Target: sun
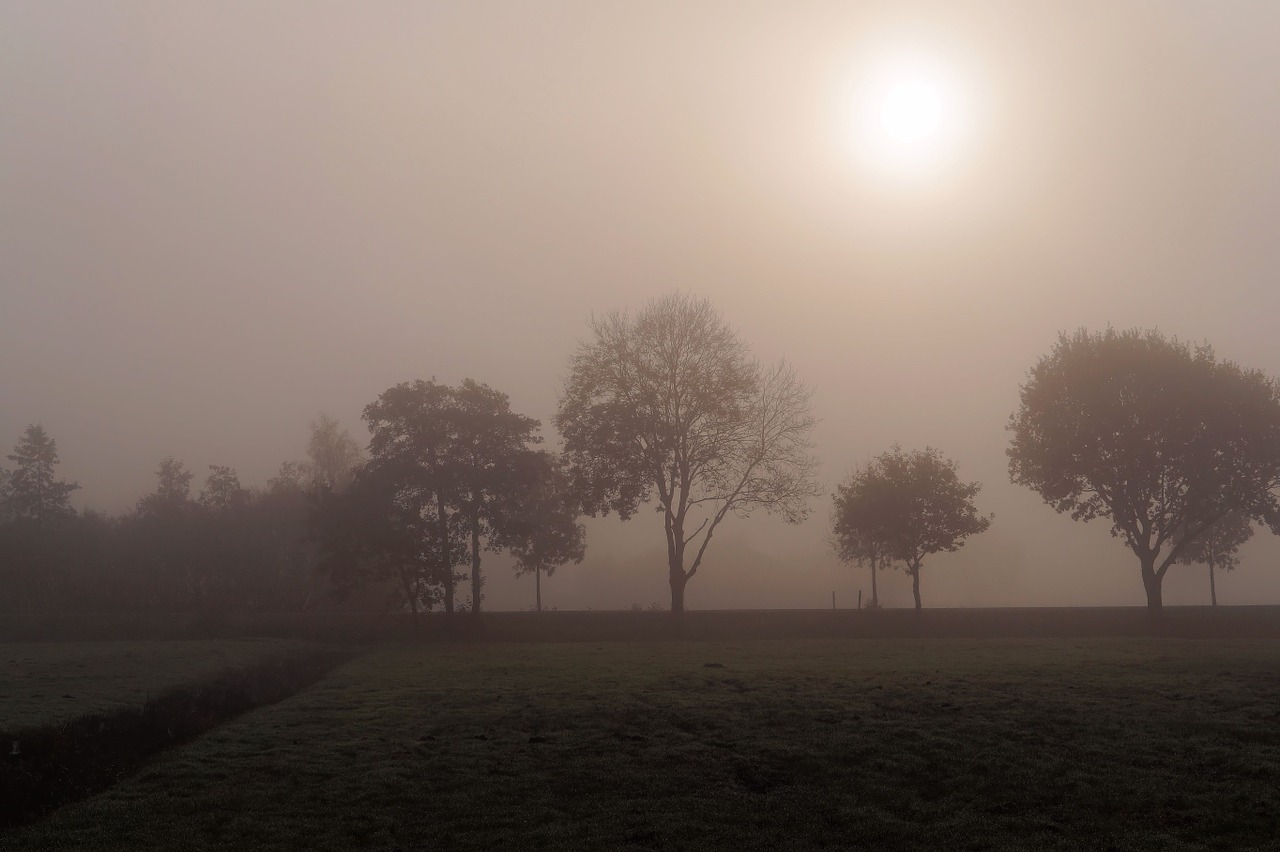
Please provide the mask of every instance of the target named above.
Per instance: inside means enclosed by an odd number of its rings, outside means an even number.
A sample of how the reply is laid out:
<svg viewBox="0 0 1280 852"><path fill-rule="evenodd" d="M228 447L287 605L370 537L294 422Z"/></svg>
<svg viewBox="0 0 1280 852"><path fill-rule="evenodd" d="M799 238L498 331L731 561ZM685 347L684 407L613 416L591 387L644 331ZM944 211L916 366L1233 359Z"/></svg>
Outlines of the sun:
<svg viewBox="0 0 1280 852"><path fill-rule="evenodd" d="M894 85L884 96L880 112L881 127L888 136L900 143L910 145L920 144L939 131L943 116L943 103L936 87L924 80L909 80Z"/></svg>
<svg viewBox="0 0 1280 852"><path fill-rule="evenodd" d="M916 57L880 62L857 76L851 100L854 106L851 138L860 157L873 171L895 176L920 177L931 175L960 154L966 131L966 100L959 76L936 60Z"/></svg>

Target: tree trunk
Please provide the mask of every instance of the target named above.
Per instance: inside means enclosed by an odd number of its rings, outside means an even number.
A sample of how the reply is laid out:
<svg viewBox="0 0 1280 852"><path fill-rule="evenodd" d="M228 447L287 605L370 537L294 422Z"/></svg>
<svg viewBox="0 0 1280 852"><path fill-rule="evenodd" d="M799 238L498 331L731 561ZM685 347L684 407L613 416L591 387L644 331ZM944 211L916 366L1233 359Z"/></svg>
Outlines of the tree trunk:
<svg viewBox="0 0 1280 852"><path fill-rule="evenodd" d="M481 565L479 520L478 516L473 516L471 523L471 572L472 594L472 606L471 613L473 617L479 617L481 609L481 594L482 582L480 569Z"/></svg>
<svg viewBox="0 0 1280 852"><path fill-rule="evenodd" d="M682 617L684 610L684 594L688 578L682 568L674 567L669 571L669 579L671 590L671 610L673 615L678 618Z"/></svg>
<svg viewBox="0 0 1280 852"><path fill-rule="evenodd" d="M922 609L922 605L920 591L920 566L915 566L911 571L915 609L918 613Z"/></svg>
<svg viewBox="0 0 1280 852"><path fill-rule="evenodd" d="M878 568L877 561L873 559L871 562L871 602L872 608L878 608L877 577Z"/></svg>
<svg viewBox="0 0 1280 852"><path fill-rule="evenodd" d="M535 579L536 601L536 609L538 613L542 612L542 607L540 589L540 567L535 567Z"/></svg>
<svg viewBox="0 0 1280 852"><path fill-rule="evenodd" d="M440 540L441 558L443 573L445 613L450 616L455 613L455 594L452 555L450 551L448 524L448 518L442 492L436 491L437 513L437 534ZM431 460L434 466L434 453Z"/></svg>
<svg viewBox="0 0 1280 852"><path fill-rule="evenodd" d="M1217 606L1214 572L1214 566L1213 562L1209 562L1209 574L1211 594L1211 605L1215 607Z"/></svg>
<svg viewBox="0 0 1280 852"><path fill-rule="evenodd" d="M1158 617L1162 614L1162 579L1156 571L1154 566L1155 556L1142 559L1141 574L1147 597L1148 614Z"/></svg>

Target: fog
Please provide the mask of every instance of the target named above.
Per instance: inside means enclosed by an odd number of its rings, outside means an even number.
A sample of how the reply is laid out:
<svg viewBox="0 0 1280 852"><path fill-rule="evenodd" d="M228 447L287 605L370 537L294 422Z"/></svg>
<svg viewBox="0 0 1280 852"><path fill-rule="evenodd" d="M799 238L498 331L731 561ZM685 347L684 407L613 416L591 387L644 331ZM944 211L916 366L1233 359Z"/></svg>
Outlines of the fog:
<svg viewBox="0 0 1280 852"><path fill-rule="evenodd" d="M0 1L0 446L38 420L58 442L62 476L78 481L77 506L120 513L153 487L156 462L173 454L203 478L209 463L235 466L245 484L263 484L281 462L304 457L308 420L325 410L366 441L360 410L391 384L419 378L478 379L510 394L513 408L549 424L567 362L594 313L633 307L677 289L709 297L765 361L785 356L814 388L825 490L888 445L939 447L984 487L977 504L997 517L989 532L924 564L925 606L1142 605L1137 562L1101 521L1075 524L1008 480L1005 429L1021 380L1063 329L1142 326L1214 345L1222 357L1280 374L1277 340L1280 191L1280 68L1273 59L1280 8L1268 2L792 2L148 3ZM827 546L829 499L797 528L762 518L726 521L688 592L689 607L808 607L853 606L870 579L833 559ZM929 54L969 91L970 138L930 175L896 175L860 156L849 122L860 81L881 55L901 49ZM565 610L669 602L659 517L645 510L624 526L614 517L590 522L587 560L544 581L544 601ZM1217 580L1222 603L1280 603L1277 542L1267 533L1246 545L1240 569ZM528 608L534 589L495 555L487 560L489 609ZM1174 567L1165 584L1166 603L1207 603L1204 569ZM892 571L879 584L886 605L910 605L909 578Z"/></svg>

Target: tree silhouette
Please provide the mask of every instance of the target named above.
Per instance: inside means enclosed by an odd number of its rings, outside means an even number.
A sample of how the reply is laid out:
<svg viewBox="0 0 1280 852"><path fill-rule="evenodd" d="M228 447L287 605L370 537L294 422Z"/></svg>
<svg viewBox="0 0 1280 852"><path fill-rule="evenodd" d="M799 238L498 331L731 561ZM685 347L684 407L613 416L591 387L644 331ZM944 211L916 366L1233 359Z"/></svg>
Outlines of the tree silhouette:
<svg viewBox="0 0 1280 852"><path fill-rule="evenodd" d="M1013 436L1008 452L1011 481L1032 488L1059 512L1069 512L1074 520L1110 519L1112 530L1137 555L1150 613L1162 610L1162 581L1170 566L1204 533L1232 511L1278 528L1280 519L1280 391L1275 382L1258 371L1219 361L1209 346L1193 347L1152 330L1063 333L1054 349L1033 367L1009 426Z"/></svg>
<svg viewBox="0 0 1280 852"><path fill-rule="evenodd" d="M69 501L69 495L80 487L76 483L56 480L55 469L59 461L55 440L48 435L40 423L28 427L7 458L16 465L7 478L7 510L14 518L43 526L76 515Z"/></svg>
<svg viewBox="0 0 1280 852"><path fill-rule="evenodd" d="M342 596L370 581L394 580L412 614L435 604L451 579L453 564L440 554L451 547L454 553L463 553L463 531L454 524L449 538L442 542L423 502L432 496L423 490L406 486L401 472L389 466L370 464L361 469L345 491L338 493L322 490L318 493L312 521L323 553L317 569L328 577Z"/></svg>
<svg viewBox="0 0 1280 852"><path fill-rule="evenodd" d="M336 419L322 412L310 425L310 435L307 451L309 462L308 466L312 488L326 488L335 492L343 490L352 480L363 461L363 455L358 444L346 429L342 427Z"/></svg>
<svg viewBox="0 0 1280 852"><path fill-rule="evenodd" d="M579 510L572 499L569 478L559 459L543 451L529 456L526 462L534 468L527 475L532 482L530 487L515 495L513 503L506 510L507 522L503 542L515 559L516 576L534 573L536 610L542 612L541 577L553 575L557 567L568 562L580 563L585 555L585 529L579 521Z"/></svg>
<svg viewBox="0 0 1280 852"><path fill-rule="evenodd" d="M481 552L501 548L506 505L533 482L521 474L532 468L522 462L541 439L537 435L539 421L511 412L507 395L468 379L456 388L421 380L391 387L365 409L364 416L371 430L371 464L383 475L396 479L405 493L417 493L416 504L434 516L434 551L448 572L444 592L446 612L454 612L453 565L469 564L472 589L471 613L480 614L482 595ZM466 549L461 553L452 544L453 530L459 526L466 530Z"/></svg>
<svg viewBox="0 0 1280 852"><path fill-rule="evenodd" d="M159 463L156 471L157 483L155 490L138 501L137 508L139 513L145 515L172 515L190 508L190 486L193 476L192 472L180 461L171 456L166 456Z"/></svg>
<svg viewBox="0 0 1280 852"><path fill-rule="evenodd" d="M960 481L955 463L933 448L908 452L895 445L891 450L876 457L871 463L855 471L834 495L833 532L841 555L873 561L887 558L902 562L913 583L915 609L921 610L920 575L924 557L936 553L958 551L967 537L988 530L992 517L979 515L972 501L981 484Z"/></svg>
<svg viewBox="0 0 1280 852"><path fill-rule="evenodd" d="M834 515L832 521L835 532L831 540L833 549L838 557L847 564L854 564L870 570L871 584L871 596L868 608L879 609L877 577L879 571L891 567L893 560L889 553L887 544L862 532L847 528L841 529L839 518Z"/></svg>
<svg viewBox="0 0 1280 852"><path fill-rule="evenodd" d="M1199 564L1208 565L1212 607L1217 605L1215 576L1215 569L1233 570L1238 564L1237 550L1254 535L1254 529L1251 519L1237 512L1231 512L1224 516L1193 540L1187 544L1178 557L1178 561L1183 564ZM1175 536L1175 541L1179 540L1180 536Z"/></svg>
<svg viewBox="0 0 1280 852"><path fill-rule="evenodd" d="M199 499L200 505L216 512L226 512L247 502L249 494L241 485L236 471L229 466L217 465L210 465L210 471Z"/></svg>
<svg viewBox="0 0 1280 852"><path fill-rule="evenodd" d="M683 613L685 586L698 571L713 534L727 515L747 516L758 507L796 523L808 516L808 500L819 493L813 478L811 393L784 362L767 369L751 358L747 346L706 300L678 293L651 302L634 319L619 312L591 321L592 338L573 355L555 421L565 440L565 454L582 508L591 516L615 511L625 521L644 503L656 498L663 519L673 614Z"/></svg>

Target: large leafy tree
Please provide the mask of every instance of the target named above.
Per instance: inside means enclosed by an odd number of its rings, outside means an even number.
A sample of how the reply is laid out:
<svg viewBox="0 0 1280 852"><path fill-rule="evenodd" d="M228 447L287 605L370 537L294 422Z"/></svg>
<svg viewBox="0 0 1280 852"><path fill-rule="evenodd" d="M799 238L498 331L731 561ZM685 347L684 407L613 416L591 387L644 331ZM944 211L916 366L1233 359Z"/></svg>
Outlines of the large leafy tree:
<svg viewBox="0 0 1280 852"><path fill-rule="evenodd" d="M511 411L507 395L469 379L456 387L420 380L391 387L365 409L364 416L371 431L371 465L397 481L404 495L414 494L413 503L433 520L421 529L436 539L432 549L440 563L441 574L448 578L443 589L446 612L454 611L454 565L470 565L472 613L480 613L482 594L482 550L500 548L506 518L503 509L511 504L513 496L533 483L524 473L532 468L522 462L541 439L536 435L540 422ZM452 543L457 528L465 530L466 542L461 549Z"/></svg>
<svg viewBox="0 0 1280 852"><path fill-rule="evenodd" d="M1233 511L1276 528L1280 525L1280 389L1266 374L1217 359L1210 346L1192 346L1154 331L1109 329L1100 333L1084 330L1061 335L1053 350L1032 368L1010 423L1009 469L1013 482L1033 488L1048 504L1080 521L1107 518L1112 530L1138 558L1149 610L1157 615L1162 607L1162 582L1170 566L1216 523Z"/></svg>
<svg viewBox="0 0 1280 852"><path fill-rule="evenodd" d="M909 452L896 445L850 475L834 496L833 530L838 552L843 556L871 560L873 567L885 559L900 561L912 580L915 609L921 610L920 575L925 557L935 553L957 551L966 538L989 529L992 517L979 514L972 500L982 486L976 482L964 482L959 478L956 464L933 447Z"/></svg>
<svg viewBox="0 0 1280 852"><path fill-rule="evenodd" d="M1250 518L1237 512L1230 512L1221 518L1187 545L1179 554L1178 561L1184 564L1200 564L1208 566L1212 606L1217 606L1215 574L1215 569L1232 570L1239 565L1238 549L1254 535L1254 527Z"/></svg>
<svg viewBox="0 0 1280 852"><path fill-rule="evenodd" d="M683 613L686 584L698 571L715 531L728 515L746 516L758 507L796 523L808 516L810 499L820 493L813 478L811 393L784 362L768 369L751 357L748 347L706 299L676 293L652 302L634 316L616 312L591 321L591 336L572 357L555 421L565 441L565 454L583 509L591 516L616 511L625 521L643 504L655 499L663 519L673 614Z"/></svg>
<svg viewBox="0 0 1280 852"><path fill-rule="evenodd" d="M69 495L80 487L77 483L61 481L56 478L55 469L59 462L55 441L39 423L28 427L7 458L15 465L7 478L6 499L8 513L17 519L43 525L73 517L75 513L69 502Z"/></svg>

